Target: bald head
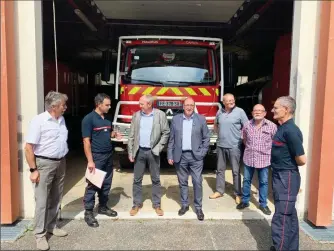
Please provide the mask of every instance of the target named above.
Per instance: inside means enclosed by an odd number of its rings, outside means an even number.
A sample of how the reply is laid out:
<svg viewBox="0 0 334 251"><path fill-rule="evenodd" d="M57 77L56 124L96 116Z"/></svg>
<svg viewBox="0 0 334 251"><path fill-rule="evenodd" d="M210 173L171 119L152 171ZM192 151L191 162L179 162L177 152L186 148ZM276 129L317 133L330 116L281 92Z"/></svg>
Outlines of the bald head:
<svg viewBox="0 0 334 251"><path fill-rule="evenodd" d="M255 121L259 121L259 122L263 120L264 119L266 115L266 111L264 106L261 104L256 104L253 108L252 114L253 118Z"/></svg>
<svg viewBox="0 0 334 251"><path fill-rule="evenodd" d="M261 110L265 111L265 107L261 104L257 104L253 107L253 111L256 110Z"/></svg>
<svg viewBox="0 0 334 251"><path fill-rule="evenodd" d="M234 101L234 95L230 93L226 93L223 97L223 100L228 100L233 99Z"/></svg>
<svg viewBox="0 0 334 251"><path fill-rule="evenodd" d="M233 94L228 93L223 96L223 103L225 107L225 109L228 113L229 112L235 107L235 99Z"/></svg>
<svg viewBox="0 0 334 251"><path fill-rule="evenodd" d="M193 98L189 97L187 97L184 101L185 104L188 103L186 104L191 103L195 104L195 102Z"/></svg>

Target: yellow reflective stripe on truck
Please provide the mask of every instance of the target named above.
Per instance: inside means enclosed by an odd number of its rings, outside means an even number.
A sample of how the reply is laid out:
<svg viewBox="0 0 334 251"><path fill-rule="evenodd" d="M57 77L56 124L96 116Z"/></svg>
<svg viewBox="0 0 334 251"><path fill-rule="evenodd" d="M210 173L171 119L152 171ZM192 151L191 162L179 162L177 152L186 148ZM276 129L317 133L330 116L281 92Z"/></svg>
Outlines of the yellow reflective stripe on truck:
<svg viewBox="0 0 334 251"><path fill-rule="evenodd" d="M171 88L171 89L175 94L176 95L183 95L183 93L178 89L180 88L173 88L175 87Z"/></svg>
<svg viewBox="0 0 334 251"><path fill-rule="evenodd" d="M191 88L184 88L188 93L188 94L192 96L196 96L198 94Z"/></svg>
<svg viewBox="0 0 334 251"><path fill-rule="evenodd" d="M160 96L165 95L165 94L168 90L172 91L174 95L181 96L202 96L200 95L207 96L213 96L213 92L212 94L205 88L193 88L187 87L183 88L175 87L161 87L163 88L155 87L140 87L136 86L131 88L128 94L131 95L139 94L142 95L152 94L153 95ZM216 89L212 89L216 94L218 97L219 93L219 89L214 88ZM121 93L124 92L124 89L121 89Z"/></svg>
<svg viewBox="0 0 334 251"><path fill-rule="evenodd" d="M210 92L206 91L208 90L204 88L199 88L199 89L204 96L211 96Z"/></svg>
<svg viewBox="0 0 334 251"><path fill-rule="evenodd" d="M169 88L165 87L161 88L156 94L157 95L163 95L167 92Z"/></svg>
<svg viewBox="0 0 334 251"><path fill-rule="evenodd" d="M142 87L134 87L129 91L129 95L133 95L137 93L140 89Z"/></svg>
<svg viewBox="0 0 334 251"><path fill-rule="evenodd" d="M155 88L156 87L149 87L146 89L145 90L142 94L145 95L147 95L151 93Z"/></svg>

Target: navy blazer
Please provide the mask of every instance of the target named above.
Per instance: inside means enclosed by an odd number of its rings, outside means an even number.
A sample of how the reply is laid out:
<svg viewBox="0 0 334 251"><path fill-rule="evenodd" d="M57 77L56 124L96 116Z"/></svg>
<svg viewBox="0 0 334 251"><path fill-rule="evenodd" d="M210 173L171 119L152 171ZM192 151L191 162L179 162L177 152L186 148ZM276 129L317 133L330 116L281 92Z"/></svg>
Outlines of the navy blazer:
<svg viewBox="0 0 334 251"><path fill-rule="evenodd" d="M191 141L192 151L194 156L196 160L202 160L206 155L209 148L210 139L210 135L209 131L205 117L195 112L193 118L193 123ZM182 114L178 114L174 116L171 122L170 129L170 135L168 144L167 157L168 159L172 159L176 164L181 160L182 150L183 123L183 112Z"/></svg>

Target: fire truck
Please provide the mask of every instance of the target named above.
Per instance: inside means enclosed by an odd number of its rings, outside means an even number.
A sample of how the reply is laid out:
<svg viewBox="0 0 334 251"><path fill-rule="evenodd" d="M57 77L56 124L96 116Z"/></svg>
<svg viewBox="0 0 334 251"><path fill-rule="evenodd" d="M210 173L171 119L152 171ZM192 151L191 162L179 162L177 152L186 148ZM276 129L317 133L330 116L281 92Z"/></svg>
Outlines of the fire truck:
<svg viewBox="0 0 334 251"><path fill-rule="evenodd" d="M223 65L223 40L218 38L196 37L156 36L124 36L119 38L118 55L117 62L115 86L115 99L119 101L116 106L113 122L114 129L118 130L123 136L123 140L112 139L116 144L115 150L120 154L120 165L124 165L127 160L127 147L128 137L132 116L135 112L139 110L139 99L142 95L151 94L155 99L153 106L166 112L167 119L170 121L174 115L183 112L183 100L188 97L194 98L195 104L195 111L200 114L206 117L207 122L210 132L210 149L214 152L217 136L213 130L213 125L216 113L221 108L220 99L224 90Z"/></svg>

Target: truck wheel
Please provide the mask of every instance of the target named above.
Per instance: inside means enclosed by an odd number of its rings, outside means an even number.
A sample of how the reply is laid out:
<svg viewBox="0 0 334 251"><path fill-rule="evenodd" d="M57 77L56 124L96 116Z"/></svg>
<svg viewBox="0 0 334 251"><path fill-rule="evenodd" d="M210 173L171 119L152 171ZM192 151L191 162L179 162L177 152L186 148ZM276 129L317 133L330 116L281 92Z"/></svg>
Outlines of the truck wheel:
<svg viewBox="0 0 334 251"><path fill-rule="evenodd" d="M129 160L127 155L125 154L120 154L119 156L118 154L119 160L119 166L120 170L133 169L134 165L134 163L131 163Z"/></svg>
<svg viewBox="0 0 334 251"><path fill-rule="evenodd" d="M203 169L213 171L211 170L216 170L217 166L217 160L216 155L212 154L208 154L204 159L204 164Z"/></svg>

